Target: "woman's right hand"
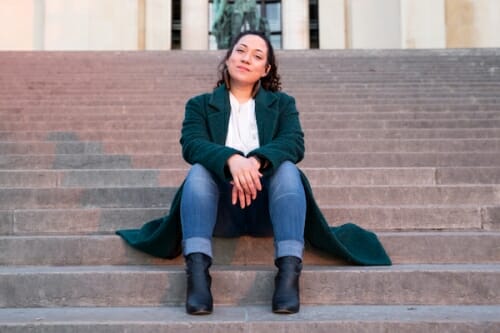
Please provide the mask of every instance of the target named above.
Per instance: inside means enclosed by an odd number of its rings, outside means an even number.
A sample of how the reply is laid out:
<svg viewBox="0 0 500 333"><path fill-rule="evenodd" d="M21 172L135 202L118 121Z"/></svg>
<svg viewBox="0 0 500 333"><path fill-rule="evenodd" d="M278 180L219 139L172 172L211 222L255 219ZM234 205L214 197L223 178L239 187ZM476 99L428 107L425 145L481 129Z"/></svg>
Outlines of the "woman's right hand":
<svg viewBox="0 0 500 333"><path fill-rule="evenodd" d="M236 186L234 186L234 184L231 180L232 188L232 204L235 205L239 202L240 203L240 207L243 209L251 204L252 199L250 195L246 194L242 191L238 190Z"/></svg>

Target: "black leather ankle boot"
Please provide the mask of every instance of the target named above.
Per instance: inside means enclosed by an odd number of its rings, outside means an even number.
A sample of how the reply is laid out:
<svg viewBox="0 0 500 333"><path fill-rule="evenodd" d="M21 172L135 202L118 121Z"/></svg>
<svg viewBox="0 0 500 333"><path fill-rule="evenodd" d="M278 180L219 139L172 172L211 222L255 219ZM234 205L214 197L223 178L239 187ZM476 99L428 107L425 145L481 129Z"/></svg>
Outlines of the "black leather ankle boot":
<svg viewBox="0 0 500 333"><path fill-rule="evenodd" d="M278 272L275 278L275 288L272 303L272 309L274 313L287 314L297 313L300 307L299 288L299 279L302 268L302 260L293 256L284 256L286 257L281 257L275 260L275 264L278 268Z"/></svg>
<svg viewBox="0 0 500 333"><path fill-rule="evenodd" d="M202 253L191 253L185 257L186 263L187 285L186 310L188 314L199 315L212 313L213 309L213 300L210 288L211 288L211 277L209 273L209 268L212 263L212 259L208 256Z"/></svg>

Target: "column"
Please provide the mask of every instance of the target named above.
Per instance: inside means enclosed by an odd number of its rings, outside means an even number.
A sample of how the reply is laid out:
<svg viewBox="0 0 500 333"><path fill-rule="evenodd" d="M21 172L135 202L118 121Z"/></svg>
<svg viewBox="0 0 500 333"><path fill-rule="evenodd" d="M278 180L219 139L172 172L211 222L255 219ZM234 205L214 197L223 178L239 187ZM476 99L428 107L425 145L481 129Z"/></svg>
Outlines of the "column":
<svg viewBox="0 0 500 333"><path fill-rule="evenodd" d="M108 0L104 1L94 0L89 0L89 49L94 50L137 50L138 42L138 0Z"/></svg>
<svg viewBox="0 0 500 333"><path fill-rule="evenodd" d="M308 49L310 40L309 33L309 5L307 0L285 0L281 2L282 12L282 45L283 49Z"/></svg>
<svg viewBox="0 0 500 333"><path fill-rule="evenodd" d="M349 16L348 23L349 29L348 33L350 39L347 43L353 48L373 48L380 49L401 48L401 23L400 0L349 0L349 6L348 10Z"/></svg>
<svg viewBox="0 0 500 333"><path fill-rule="evenodd" d="M34 43L34 29L33 25L34 19L34 5L32 0L0 0L0 50L32 50Z"/></svg>
<svg viewBox="0 0 500 333"><path fill-rule="evenodd" d="M88 21L88 1L81 2L73 0L46 0L45 15L45 33L44 40L45 50L89 50Z"/></svg>
<svg viewBox="0 0 500 333"><path fill-rule="evenodd" d="M402 0L401 6L402 18L402 48L446 48L446 42L445 4L444 0Z"/></svg>
<svg viewBox="0 0 500 333"><path fill-rule="evenodd" d="M475 20L476 19L479 34L479 47L489 47L500 48L500 1L496 0L481 0L476 3L480 6L476 12Z"/></svg>
<svg viewBox="0 0 500 333"><path fill-rule="evenodd" d="M138 42L138 0L109 0L105 1L93 0L45 0L45 50L136 50Z"/></svg>
<svg viewBox="0 0 500 333"><path fill-rule="evenodd" d="M44 50L45 48L44 42L45 38L45 0L33 0L34 10L33 33L33 50Z"/></svg>
<svg viewBox="0 0 500 333"><path fill-rule="evenodd" d="M447 40L447 47L454 48L487 47L500 47L500 37L498 33L500 30L500 22L498 18L500 15L500 2L497 0L446 0L446 18Z"/></svg>
<svg viewBox="0 0 500 333"><path fill-rule="evenodd" d="M137 0L138 4L136 5L138 6L137 11L137 23L138 27L137 28L137 49L140 50L145 50L146 48L146 4L147 4L146 0Z"/></svg>
<svg viewBox="0 0 500 333"><path fill-rule="evenodd" d="M147 0L146 5L146 50L170 50L171 48L172 15L172 5L171 0L166 1L164 0Z"/></svg>
<svg viewBox="0 0 500 333"><path fill-rule="evenodd" d="M185 50L207 50L209 38L208 31L209 31L208 22L209 13L208 11L209 5L207 0L188 0L190 1L183 0L181 6L181 48Z"/></svg>
<svg viewBox="0 0 500 333"><path fill-rule="evenodd" d="M342 49L346 48L346 33L345 10L345 0L318 0L319 28L319 45L320 49Z"/></svg>

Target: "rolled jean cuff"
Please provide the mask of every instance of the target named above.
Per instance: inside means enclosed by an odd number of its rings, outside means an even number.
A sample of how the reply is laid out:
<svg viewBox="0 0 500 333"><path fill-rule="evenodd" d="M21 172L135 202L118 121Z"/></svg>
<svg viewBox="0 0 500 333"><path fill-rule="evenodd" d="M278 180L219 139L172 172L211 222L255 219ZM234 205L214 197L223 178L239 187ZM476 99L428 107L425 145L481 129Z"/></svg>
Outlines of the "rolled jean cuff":
<svg viewBox="0 0 500 333"><path fill-rule="evenodd" d="M286 256L294 256L299 258L302 259L303 255L304 244L302 242L295 240L286 240L284 241L280 241L275 244L275 258L278 258Z"/></svg>
<svg viewBox="0 0 500 333"><path fill-rule="evenodd" d="M212 249L211 240L206 238L198 237L191 237L193 238L189 238L182 241L183 251L183 255L186 256L192 253L202 253L207 255L212 258L213 257L212 253Z"/></svg>

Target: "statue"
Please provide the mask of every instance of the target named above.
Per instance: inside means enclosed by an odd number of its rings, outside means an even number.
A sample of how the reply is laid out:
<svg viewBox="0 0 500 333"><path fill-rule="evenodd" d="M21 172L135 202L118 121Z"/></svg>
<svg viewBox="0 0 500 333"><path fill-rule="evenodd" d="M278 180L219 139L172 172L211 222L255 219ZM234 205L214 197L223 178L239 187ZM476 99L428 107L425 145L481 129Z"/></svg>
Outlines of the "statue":
<svg viewBox="0 0 500 333"><path fill-rule="evenodd" d="M267 18L263 17L257 18L257 5L256 0L235 0L234 4L230 5L227 0L214 0L215 15L212 28L212 32L216 39L218 49L228 49L233 38L237 36L240 32L248 30L257 30L265 32L267 36L270 35L270 30Z"/></svg>
<svg viewBox="0 0 500 333"><path fill-rule="evenodd" d="M215 9L215 14L212 28L212 32L216 39L218 49L224 49L228 48L231 41L231 27L230 23L231 9L228 5L226 0L214 0L213 4Z"/></svg>

